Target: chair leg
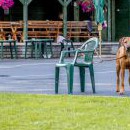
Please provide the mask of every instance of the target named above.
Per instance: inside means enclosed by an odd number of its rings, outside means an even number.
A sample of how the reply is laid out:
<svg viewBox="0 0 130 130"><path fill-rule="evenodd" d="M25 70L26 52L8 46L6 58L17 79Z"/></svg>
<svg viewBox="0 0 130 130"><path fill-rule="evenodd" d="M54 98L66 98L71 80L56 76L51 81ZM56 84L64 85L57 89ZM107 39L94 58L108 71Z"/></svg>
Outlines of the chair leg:
<svg viewBox="0 0 130 130"><path fill-rule="evenodd" d="M85 68L83 67L79 67L80 79L81 92L84 92L85 90Z"/></svg>
<svg viewBox="0 0 130 130"><path fill-rule="evenodd" d="M58 90L59 82L59 74L60 68L59 67L55 67L55 93L58 94Z"/></svg>
<svg viewBox="0 0 130 130"><path fill-rule="evenodd" d="M95 81L94 74L93 65L89 66L89 68L91 80L92 85L93 93L95 93Z"/></svg>
<svg viewBox="0 0 130 130"><path fill-rule="evenodd" d="M62 42L61 44L60 55L61 53L64 49L64 44Z"/></svg>
<svg viewBox="0 0 130 130"><path fill-rule="evenodd" d="M68 94L72 94L73 92L73 80L74 70L74 66L72 65L68 65L67 68L67 76L68 90Z"/></svg>
<svg viewBox="0 0 130 130"><path fill-rule="evenodd" d="M68 51L70 51L70 47L68 47ZM68 57L70 57L70 53L68 53Z"/></svg>

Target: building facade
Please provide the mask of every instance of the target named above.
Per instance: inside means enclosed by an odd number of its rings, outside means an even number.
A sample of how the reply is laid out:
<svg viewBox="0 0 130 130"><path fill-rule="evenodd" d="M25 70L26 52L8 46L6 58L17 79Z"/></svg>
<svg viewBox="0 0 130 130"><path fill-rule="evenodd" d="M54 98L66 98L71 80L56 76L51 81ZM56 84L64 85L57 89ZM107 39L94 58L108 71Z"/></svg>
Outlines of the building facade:
<svg viewBox="0 0 130 130"><path fill-rule="evenodd" d="M103 40L108 41L117 41L123 36L130 36L130 0L106 0L106 4L108 8L108 10L106 14L105 13L105 18L107 22L108 26L107 29L106 29L102 31L103 39ZM58 0L44 0L44 3L43 0L32 0L28 7L28 19L31 20L59 20L59 14L62 13L62 6L59 2ZM23 20L23 6L19 0L14 0L15 4L14 5L8 12L3 10L4 9L0 9L0 20L5 20L14 21ZM87 20L89 16L89 14L86 14L81 11L80 7L78 7L73 0L72 1L68 6L67 11L68 12L67 19L70 20ZM94 14L90 14L93 15L94 18Z"/></svg>

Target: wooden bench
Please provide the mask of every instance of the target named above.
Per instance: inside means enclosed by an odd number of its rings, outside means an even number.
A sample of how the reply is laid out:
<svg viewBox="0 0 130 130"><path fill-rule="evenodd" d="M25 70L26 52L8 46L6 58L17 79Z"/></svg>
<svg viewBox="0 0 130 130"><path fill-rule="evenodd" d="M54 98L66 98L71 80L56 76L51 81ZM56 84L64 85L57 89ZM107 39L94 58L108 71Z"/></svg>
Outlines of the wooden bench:
<svg viewBox="0 0 130 130"><path fill-rule="evenodd" d="M53 38L55 39L58 35L60 33L59 29L60 30L61 27L62 29L62 25L63 23L59 21L29 21L28 24L28 37L30 38L34 37L32 38Z"/></svg>
<svg viewBox="0 0 130 130"><path fill-rule="evenodd" d="M63 34L63 22L61 21L51 21L33 20L29 20L28 23L28 38L51 38L56 39L59 34ZM92 37L94 36L98 37L97 24L96 26L95 22L92 22L92 29L93 30L89 31L88 26L88 22L86 21L67 21L67 37L70 39L78 38L79 40L83 38L87 39ZM0 21L0 39L4 40L7 39L8 39L9 34L11 35L12 39L20 41L24 40L23 39L23 21L12 21L14 22L6 21Z"/></svg>
<svg viewBox="0 0 130 130"><path fill-rule="evenodd" d="M28 24L29 22L28 28L29 32L28 30L28 37L30 38L34 37L32 38L41 38L43 37L48 38L52 38L56 39L59 34L63 34L63 22L61 21L29 21ZM67 24L67 37L71 39L72 38L87 38L87 39L92 37L94 36L98 37L98 33L97 26L94 21L93 23L92 21L92 29L90 32L88 29L88 22L84 21L68 21Z"/></svg>
<svg viewBox="0 0 130 130"><path fill-rule="evenodd" d="M98 31L96 26L94 22L93 21L91 27L88 26L90 26L88 21L68 21L68 33L67 34L69 38L76 38L74 37L83 38L90 38L94 36L97 36L98 38ZM91 28L91 30L88 29Z"/></svg>

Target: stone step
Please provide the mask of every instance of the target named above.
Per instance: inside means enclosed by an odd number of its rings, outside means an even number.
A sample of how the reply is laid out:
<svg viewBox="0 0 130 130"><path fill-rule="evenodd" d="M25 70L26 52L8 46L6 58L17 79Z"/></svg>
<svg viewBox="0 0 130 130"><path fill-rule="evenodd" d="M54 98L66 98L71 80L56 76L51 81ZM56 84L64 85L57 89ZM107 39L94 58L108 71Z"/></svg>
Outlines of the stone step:
<svg viewBox="0 0 130 130"><path fill-rule="evenodd" d="M115 55L117 51L118 47L118 43L113 43L109 42L111 43L102 43L101 48L101 54L104 55ZM24 43L18 43L17 46L17 50L18 58L24 58L25 50L25 48ZM52 47L53 52L53 56L54 58L58 58L60 55L60 45L56 43L53 43L52 45L53 49ZM10 51L9 46L4 46L4 53L3 51L4 55L4 58L8 58L12 57L10 55ZM77 48L78 48L84 43L74 43L74 47ZM30 53L31 55L31 49L29 45L27 56L29 58L31 57ZM97 49L98 53L99 51L99 46Z"/></svg>

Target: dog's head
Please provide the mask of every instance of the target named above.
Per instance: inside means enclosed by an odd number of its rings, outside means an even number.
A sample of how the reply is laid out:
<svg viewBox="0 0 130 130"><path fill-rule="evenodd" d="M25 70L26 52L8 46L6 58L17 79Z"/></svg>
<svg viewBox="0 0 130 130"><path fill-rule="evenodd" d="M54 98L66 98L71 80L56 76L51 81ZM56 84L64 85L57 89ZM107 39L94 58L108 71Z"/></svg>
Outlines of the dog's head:
<svg viewBox="0 0 130 130"><path fill-rule="evenodd" d="M122 37L119 41L119 43L122 47L122 45L126 47L127 48L129 48L130 46L130 37Z"/></svg>

